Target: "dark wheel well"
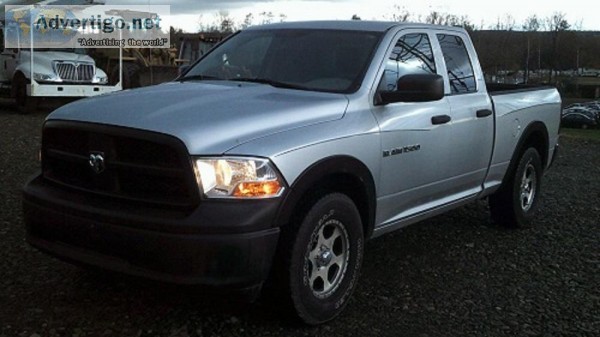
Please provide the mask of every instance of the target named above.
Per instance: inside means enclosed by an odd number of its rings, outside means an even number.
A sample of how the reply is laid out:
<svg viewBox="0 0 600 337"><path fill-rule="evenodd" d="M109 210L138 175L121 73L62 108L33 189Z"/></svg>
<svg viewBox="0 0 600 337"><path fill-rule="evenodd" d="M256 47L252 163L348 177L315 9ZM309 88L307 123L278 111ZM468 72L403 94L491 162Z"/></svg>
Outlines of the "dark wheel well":
<svg viewBox="0 0 600 337"><path fill-rule="evenodd" d="M337 192L346 195L351 199L358 209L363 227L363 232L366 238L372 234L372 229L369 208L369 203L367 198L367 194L361 181L356 177L349 174L338 173L325 176L316 182L314 186L306 191L299 203L295 206L292 216L296 219L302 218L317 200L328 194Z"/></svg>
<svg viewBox="0 0 600 337"><path fill-rule="evenodd" d="M540 155L542 160L542 167L545 168L547 164L548 158L548 134L544 126L544 130L537 128L530 133L526 138L524 142L522 147L520 148L520 152L524 152L528 147L534 147Z"/></svg>
<svg viewBox="0 0 600 337"><path fill-rule="evenodd" d="M521 157L526 150L531 147L535 148L541 158L542 168L542 172L546 169L549 154L548 151L549 138L547 128L543 123L538 121L539 122L534 122L527 127L523 133L516 147L510 162L510 164L506 174L503 180L502 188L505 188L507 184L511 182L515 171Z"/></svg>
<svg viewBox="0 0 600 337"><path fill-rule="evenodd" d="M354 202L360 214L365 238L369 238L373 231L375 216L375 187L371 173L363 163L352 157L338 156L323 160L313 165L302 174L291 187L290 193L286 196L275 224L285 226L291 222L297 221L302 218L314 203L321 197L327 194L336 192L345 194Z"/></svg>

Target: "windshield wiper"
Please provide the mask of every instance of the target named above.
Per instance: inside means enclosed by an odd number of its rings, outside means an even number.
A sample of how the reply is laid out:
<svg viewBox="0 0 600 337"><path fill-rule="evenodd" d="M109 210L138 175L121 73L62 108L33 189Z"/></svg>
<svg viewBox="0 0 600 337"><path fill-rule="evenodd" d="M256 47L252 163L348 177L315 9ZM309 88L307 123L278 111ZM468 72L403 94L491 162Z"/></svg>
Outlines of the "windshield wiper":
<svg viewBox="0 0 600 337"><path fill-rule="evenodd" d="M264 78L233 78L229 80L235 81L246 82L265 84L271 85L271 86L279 88L295 89L302 90L311 90L311 89L304 86L277 81Z"/></svg>
<svg viewBox="0 0 600 337"><path fill-rule="evenodd" d="M177 81L182 82L196 80L200 81L203 80L221 80L223 79L214 76L204 75L189 75L191 76L186 76L178 79Z"/></svg>

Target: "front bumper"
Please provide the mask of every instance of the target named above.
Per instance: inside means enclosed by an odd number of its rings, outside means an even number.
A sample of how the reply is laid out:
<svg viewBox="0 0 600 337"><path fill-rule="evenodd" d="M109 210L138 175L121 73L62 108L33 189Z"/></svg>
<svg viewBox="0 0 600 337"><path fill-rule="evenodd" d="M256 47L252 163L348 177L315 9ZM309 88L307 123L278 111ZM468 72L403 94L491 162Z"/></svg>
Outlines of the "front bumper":
<svg viewBox="0 0 600 337"><path fill-rule="evenodd" d="M29 96L42 97L90 97L122 90L122 86L118 84L114 86L100 84L86 83L77 84L67 83L39 83L34 81L34 84L27 84L27 93Z"/></svg>
<svg viewBox="0 0 600 337"><path fill-rule="evenodd" d="M28 182L23 190L23 208L28 241L32 246L66 261L86 264L137 276L174 283L244 288L259 285L265 280L269 272L279 236L279 229L272 224L279 205L279 200L261 200L246 202L203 202L196 209L183 213L179 211L117 204L110 200L80 195L75 191L67 191L45 182L39 175Z"/></svg>

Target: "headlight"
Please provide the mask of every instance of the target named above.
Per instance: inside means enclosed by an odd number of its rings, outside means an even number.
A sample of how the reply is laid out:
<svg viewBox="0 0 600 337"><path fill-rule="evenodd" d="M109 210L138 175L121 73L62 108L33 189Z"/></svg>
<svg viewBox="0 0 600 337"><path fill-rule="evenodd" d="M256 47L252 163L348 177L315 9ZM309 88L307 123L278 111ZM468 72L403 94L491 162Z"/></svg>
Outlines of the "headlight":
<svg viewBox="0 0 600 337"><path fill-rule="evenodd" d="M108 83L108 77L106 76L97 76L95 79L94 83L104 84Z"/></svg>
<svg viewBox="0 0 600 337"><path fill-rule="evenodd" d="M271 198L280 196L284 188L284 184L268 160L255 158L195 158L194 161L195 170L198 183L205 196L211 198Z"/></svg>
<svg viewBox="0 0 600 337"><path fill-rule="evenodd" d="M39 81L59 81L59 79L53 74L36 73L34 72L33 76L34 80Z"/></svg>

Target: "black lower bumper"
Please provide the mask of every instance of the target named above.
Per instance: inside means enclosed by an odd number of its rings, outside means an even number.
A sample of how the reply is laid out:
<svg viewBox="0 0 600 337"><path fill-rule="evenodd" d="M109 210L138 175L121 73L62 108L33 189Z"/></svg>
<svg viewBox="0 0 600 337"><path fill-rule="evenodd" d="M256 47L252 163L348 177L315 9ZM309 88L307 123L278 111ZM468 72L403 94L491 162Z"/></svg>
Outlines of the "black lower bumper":
<svg viewBox="0 0 600 337"><path fill-rule="evenodd" d="M549 165L548 164L548 169L552 167L554 164L556 159L557 159L559 151L559 144L556 144L554 148L554 149L553 153L552 158Z"/></svg>
<svg viewBox="0 0 600 337"><path fill-rule="evenodd" d="M149 209L145 211L139 207L110 207L110 202L85 198L49 185L38 177L28 182L24 189L23 206L28 242L33 246L56 257L72 262L86 264L124 273L173 283L236 287L248 287L261 284L268 275L279 235L279 229L273 226L272 221L278 206L278 201L268 200L248 205L242 202L203 203L196 209L185 215L165 210ZM222 219L222 224L216 223L216 219Z"/></svg>

